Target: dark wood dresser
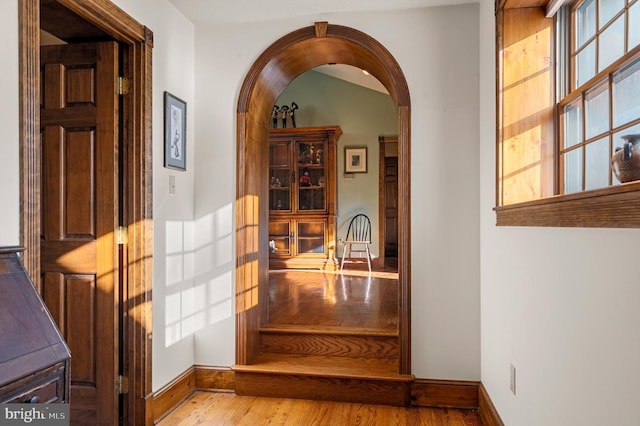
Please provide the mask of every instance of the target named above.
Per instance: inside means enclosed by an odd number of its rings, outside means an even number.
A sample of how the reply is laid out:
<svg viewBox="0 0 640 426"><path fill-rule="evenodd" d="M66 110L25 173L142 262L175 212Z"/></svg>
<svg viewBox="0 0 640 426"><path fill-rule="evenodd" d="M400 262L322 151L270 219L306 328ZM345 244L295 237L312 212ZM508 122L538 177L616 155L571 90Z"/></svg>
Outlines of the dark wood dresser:
<svg viewBox="0 0 640 426"><path fill-rule="evenodd" d="M67 403L69 399L69 378L70 352L58 329L24 268L19 255L24 249L23 247L0 247L0 403Z"/></svg>

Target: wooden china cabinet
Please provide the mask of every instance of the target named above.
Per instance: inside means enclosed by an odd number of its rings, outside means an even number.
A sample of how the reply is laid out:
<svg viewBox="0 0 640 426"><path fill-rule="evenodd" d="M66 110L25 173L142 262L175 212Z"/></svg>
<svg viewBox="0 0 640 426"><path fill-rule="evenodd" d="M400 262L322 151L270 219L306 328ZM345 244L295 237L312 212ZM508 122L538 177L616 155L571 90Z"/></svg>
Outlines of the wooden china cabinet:
<svg viewBox="0 0 640 426"><path fill-rule="evenodd" d="M340 126L323 126L321 127L270 129L269 148L269 237L271 249L270 258L270 269L293 268L335 269L336 263L337 167L337 142L342 132Z"/></svg>

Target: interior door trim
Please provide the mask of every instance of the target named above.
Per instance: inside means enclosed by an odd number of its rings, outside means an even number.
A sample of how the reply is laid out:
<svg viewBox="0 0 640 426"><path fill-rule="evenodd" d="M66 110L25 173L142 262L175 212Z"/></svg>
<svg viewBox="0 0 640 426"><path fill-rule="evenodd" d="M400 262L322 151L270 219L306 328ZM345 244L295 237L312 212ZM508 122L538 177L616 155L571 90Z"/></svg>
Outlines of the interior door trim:
<svg viewBox="0 0 640 426"><path fill-rule="evenodd" d="M126 51L124 58L125 70L131 81L131 90L124 100L123 110L125 126L123 133L126 140L124 158L124 177L128 190L122 202L125 206L125 224L128 229L126 292L129 296L123 311L127 313L123 321L125 364L129 379L129 393L125 396L126 413L125 424L153 425L151 315L153 237L152 232L152 61L153 33L108 0L86 0L82 2L71 0L56 1L95 26L100 28L119 42ZM39 0L21 0L19 4L19 21L20 167L20 241L26 249L23 259L26 269L40 290L40 219L41 167L39 155L40 128L39 121L40 63L39 59L40 29Z"/></svg>
<svg viewBox="0 0 640 426"><path fill-rule="evenodd" d="M386 173L385 163L387 148L387 144L397 144L398 140L397 136L379 136L379 177L378 181L379 197L378 213L379 233L379 257L378 261L381 263L381 267L385 265L386 252L385 248L386 236L386 228L385 226L386 216L385 212L386 202L385 177Z"/></svg>

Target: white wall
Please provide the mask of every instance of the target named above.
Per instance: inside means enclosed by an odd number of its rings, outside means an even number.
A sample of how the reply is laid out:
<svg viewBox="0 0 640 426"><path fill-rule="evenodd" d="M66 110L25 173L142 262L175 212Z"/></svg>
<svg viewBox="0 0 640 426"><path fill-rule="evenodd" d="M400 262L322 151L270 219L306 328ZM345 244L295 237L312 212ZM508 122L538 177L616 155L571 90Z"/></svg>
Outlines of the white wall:
<svg viewBox="0 0 640 426"><path fill-rule="evenodd" d="M638 425L637 403L640 399L640 389L637 385L640 374L640 334L637 329L640 319L640 282L634 270L640 230L623 229L539 228L496 227L493 209L495 202L495 94L494 29L493 0L482 0L479 38L481 86L480 124L481 262L482 381L506 425L526 426L607 425ZM516 396L509 391L509 364L516 366Z"/></svg>
<svg viewBox="0 0 640 426"><path fill-rule="evenodd" d="M194 200L195 152L194 145L196 138L194 126L194 29L192 24L167 1L147 0L113 0L113 2L142 24L150 28L154 32L153 66L153 206L154 232L153 305L153 387L156 391L194 364L194 334L203 325L204 307L194 285ZM163 94L165 90L187 102L187 172L167 169L163 165ZM169 176L176 177L176 195L169 195Z"/></svg>
<svg viewBox="0 0 640 426"><path fill-rule="evenodd" d="M413 373L420 378L479 380L480 373L479 277L478 170L478 52L475 43L478 32L478 6L468 5L382 13L333 14L293 18L275 22L195 28L165 0L113 0L116 4L154 32L153 108L154 198L153 390L157 390L193 364L230 366L235 360L235 325L233 307L235 251L235 114L240 86L252 63L269 44L288 33L319 20L349 26L368 33L389 49L406 75L411 95L412 117L412 351ZM0 117L5 155L0 160L1 195L15 208L3 210L0 230L3 244L18 243L18 183L17 2L11 2L0 19L5 42L0 50L5 58L15 57L16 62L7 61L0 80L6 104ZM188 160L186 173L163 168L162 94L165 89L188 102ZM177 195L168 195L169 175L176 176Z"/></svg>
<svg viewBox="0 0 640 426"><path fill-rule="evenodd" d="M314 71L308 71L297 78L287 86L276 102L277 105L290 105L293 101L300 107L296 112L297 127L331 125L340 125L343 133L337 143L337 209L338 239L345 238L350 220L355 214L364 213L369 216L372 226L372 242L371 251L374 258L380 255L378 204L379 156L379 136L392 136L398 134L397 111L391 97L387 94L369 89ZM353 173L347 178L344 173L344 149L348 146L367 146L367 173ZM338 244L337 255L342 256L343 245Z"/></svg>
<svg viewBox="0 0 640 426"><path fill-rule="evenodd" d="M321 21L353 27L371 35L393 54L406 76L411 96L412 118L412 188L411 192L412 220L412 355L413 373L420 378L458 379L478 380L480 369L479 257L478 132L478 5L464 5L382 13L332 14L285 19L276 22L224 25L208 28L196 25L196 226L195 233L203 243L195 267L198 282L210 290L212 300L219 308L217 319L196 335L196 364L225 366L234 361L234 324L232 312L226 310L233 293L234 246L232 242L235 182L235 114L239 90L246 74L258 55L275 40L294 30Z"/></svg>
<svg viewBox="0 0 640 426"><path fill-rule="evenodd" d="M19 113L19 76L18 9L18 0L3 2L3 11L0 15L0 25L3 42L0 46L0 57L4 58L3 63L3 70L0 74L0 91L3 97L3 101L0 105L0 144L2 155L0 155L0 200L2 200L3 206L0 216L0 245L5 246L19 244L19 231L20 227L19 212Z"/></svg>

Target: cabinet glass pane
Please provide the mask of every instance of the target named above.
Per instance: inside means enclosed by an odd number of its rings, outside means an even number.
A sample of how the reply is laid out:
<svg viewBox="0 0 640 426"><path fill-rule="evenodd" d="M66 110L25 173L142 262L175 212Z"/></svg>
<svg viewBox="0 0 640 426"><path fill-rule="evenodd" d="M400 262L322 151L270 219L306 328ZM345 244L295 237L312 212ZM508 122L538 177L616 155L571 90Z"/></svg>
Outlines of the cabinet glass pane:
<svg viewBox="0 0 640 426"><path fill-rule="evenodd" d="M290 194L290 190L287 188L277 188L275 189L271 188L269 192L270 197L269 202L269 209L275 211L291 211L290 199L291 200Z"/></svg>
<svg viewBox="0 0 640 426"><path fill-rule="evenodd" d="M322 211L326 210L325 178L325 155L323 142L311 143L299 143L297 146L297 154L299 179L298 180L298 211L309 211L313 210Z"/></svg>
<svg viewBox="0 0 640 426"><path fill-rule="evenodd" d="M291 163L290 158L289 148L289 144L285 143L280 143L276 144L270 144L270 166L286 166L290 167Z"/></svg>
<svg viewBox="0 0 640 426"><path fill-rule="evenodd" d="M321 254L325 253L324 239L325 231L325 222L315 221L308 222L298 222L298 252L301 254Z"/></svg>
<svg viewBox="0 0 640 426"><path fill-rule="evenodd" d="M290 245L290 224L287 220L282 222L269 222L269 236L271 253L274 255L282 255L287 256L291 254Z"/></svg>
<svg viewBox="0 0 640 426"><path fill-rule="evenodd" d="M300 187L299 189L298 210L303 211L317 210L321 211L325 210L325 191L323 187L314 186L316 187Z"/></svg>
<svg viewBox="0 0 640 426"><path fill-rule="evenodd" d="M300 143L297 145L298 149L297 156L298 164L302 166L315 165L320 165L324 164L324 143L319 142L317 143Z"/></svg>
<svg viewBox="0 0 640 426"><path fill-rule="evenodd" d="M316 221L314 222L300 222L298 225L298 234L300 238L323 237L325 232L325 222Z"/></svg>

